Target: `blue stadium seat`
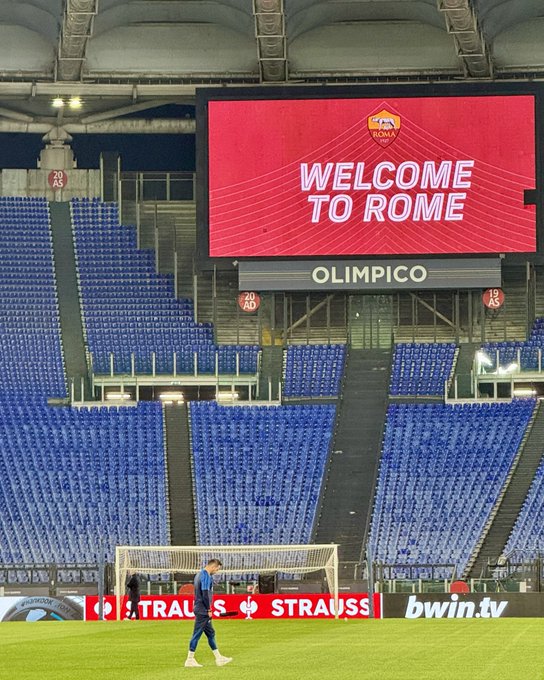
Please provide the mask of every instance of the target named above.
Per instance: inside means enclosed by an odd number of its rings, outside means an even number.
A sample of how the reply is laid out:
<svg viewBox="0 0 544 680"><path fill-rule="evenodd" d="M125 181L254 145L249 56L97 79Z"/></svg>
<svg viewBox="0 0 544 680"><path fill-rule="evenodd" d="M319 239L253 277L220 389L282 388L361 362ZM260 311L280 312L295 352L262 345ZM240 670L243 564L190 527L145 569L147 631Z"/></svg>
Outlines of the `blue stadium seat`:
<svg viewBox="0 0 544 680"><path fill-rule="evenodd" d="M67 392L60 333L60 326L48 205L46 199L0 197L0 396L31 394L47 397L65 397Z"/></svg>
<svg viewBox="0 0 544 680"><path fill-rule="evenodd" d="M500 368L505 368L512 364L518 364L518 350L519 352L519 364L518 368L522 371L534 371L538 370L538 365L539 349L543 357L543 365L544 363L544 318L537 318L534 323L529 337L527 341L514 341L492 342L483 344L480 349L487 357L489 361L489 365L483 366L486 372L497 371L497 353L498 355Z"/></svg>
<svg viewBox="0 0 544 680"><path fill-rule="evenodd" d="M284 357L283 379L284 383L283 393L285 397L331 397L339 394L344 368L346 352L346 345L292 345L287 348Z"/></svg>
<svg viewBox="0 0 544 680"><path fill-rule="evenodd" d="M370 542L373 558L387 564L453 564L463 570L481 534L515 457L535 407L535 400L516 400L511 403L503 403L456 405L431 404L427 405L402 404L389 406L371 529Z"/></svg>
<svg viewBox="0 0 544 680"><path fill-rule="evenodd" d="M309 542L333 429L335 407L327 405L255 407L238 407L220 406L213 402L191 402L190 407L192 451L193 455L196 511L198 530L197 540L201 544L292 544Z"/></svg>
<svg viewBox="0 0 544 680"><path fill-rule="evenodd" d="M115 545L157 545L170 543L167 513L165 459L161 405L144 401L136 407L53 408L27 400L23 401L7 400L0 402L0 478L0 563L93 563L100 559L103 542L106 560L114 560Z"/></svg>
<svg viewBox="0 0 544 680"><path fill-rule="evenodd" d="M439 396L444 394L445 382L451 377L457 350L455 344L425 343L399 343L395 347L390 383L390 395L395 396Z"/></svg>
<svg viewBox="0 0 544 680"><path fill-rule="evenodd" d="M152 373L152 355L155 354L155 369L158 374L172 374L175 352L177 373L193 373L195 352L199 373L215 374L217 358L219 373L236 373L236 356L239 356L239 372L246 374L257 373L259 346L219 346L215 344L212 324L195 322L193 300L175 298L173 274L155 273L154 252L137 249L135 228L120 226L117 204L85 199L73 199L71 205L86 338L89 350L93 356L94 372L101 374L110 372L110 354L114 353L114 372L119 373L131 373L131 354L135 355L136 373Z"/></svg>
<svg viewBox="0 0 544 680"><path fill-rule="evenodd" d="M544 455L538 468L518 518L505 548L505 553L508 554L515 550L523 552L523 559L534 559L538 556L542 557L544 553Z"/></svg>

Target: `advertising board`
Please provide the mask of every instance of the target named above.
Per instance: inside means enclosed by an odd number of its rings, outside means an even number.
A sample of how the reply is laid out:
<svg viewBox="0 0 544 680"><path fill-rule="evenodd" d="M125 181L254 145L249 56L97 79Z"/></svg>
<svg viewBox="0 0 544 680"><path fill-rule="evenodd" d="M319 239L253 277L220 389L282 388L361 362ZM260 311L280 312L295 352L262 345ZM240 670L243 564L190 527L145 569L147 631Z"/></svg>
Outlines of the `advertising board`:
<svg viewBox="0 0 544 680"><path fill-rule="evenodd" d="M383 596L383 618L427 619L434 618L444 619L461 618L473 618L480 619L515 617L544 617L544 593L503 593L441 594L388 594Z"/></svg>
<svg viewBox="0 0 544 680"><path fill-rule="evenodd" d="M213 601L213 618L220 618L226 611L235 611L237 619L334 619L334 598L328 594L291 594L223 595L217 594ZM193 619L193 595L164 595L162 596L143 596L139 604L140 619L148 620ZM340 593L339 598L339 616L348 619L363 619L369 617L369 599L367 593ZM98 597L86 597L85 620L98 620ZM116 620L116 598L112 596L105 597L104 610L106 620ZM381 619L381 595L374 595L374 616ZM123 597L122 606L126 617L130 609L130 604Z"/></svg>

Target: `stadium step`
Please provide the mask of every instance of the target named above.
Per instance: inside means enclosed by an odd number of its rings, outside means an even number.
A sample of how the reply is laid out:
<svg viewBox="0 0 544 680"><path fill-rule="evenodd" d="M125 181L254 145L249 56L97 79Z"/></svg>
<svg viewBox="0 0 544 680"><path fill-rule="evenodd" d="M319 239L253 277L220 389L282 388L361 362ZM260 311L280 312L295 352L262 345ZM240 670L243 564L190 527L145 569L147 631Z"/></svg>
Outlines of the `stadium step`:
<svg viewBox="0 0 544 680"><path fill-rule="evenodd" d="M123 218L139 224L140 248L158 250L156 258L159 273L173 273L177 261L177 296L195 298L195 309L198 322L213 322L216 335L216 341L222 344L260 344L258 315L241 313L238 306L238 271L216 271L214 284L214 272L205 270L197 273L194 262L196 249L196 205L194 201L149 201L141 202L132 214L126 214L123 208ZM196 297L195 294L195 272L196 274Z"/></svg>
<svg viewBox="0 0 544 680"><path fill-rule="evenodd" d="M81 384L83 378L84 396L88 401L92 398L86 358L86 352L82 320L82 313L79 294L70 206L69 202L51 202L49 205L57 289L65 367L70 395L70 381L74 379L74 400L81 400Z"/></svg>
<svg viewBox="0 0 544 680"><path fill-rule="evenodd" d="M472 377L471 372L473 368L474 357L476 352L482 343L463 343L460 344L455 367L454 380L451 381L450 390L450 397L454 397L455 387L455 378L457 378L457 394L458 398L469 398L473 396Z"/></svg>
<svg viewBox="0 0 544 680"><path fill-rule="evenodd" d="M163 273L173 273L175 264L174 252L177 252L178 282L178 296L183 297L193 297L193 275L194 265L193 261L196 245L196 206L194 201L142 201L139 206L140 242L140 247L146 249L155 249L158 244L158 258L159 271Z"/></svg>
<svg viewBox="0 0 544 680"><path fill-rule="evenodd" d="M168 477L168 490L169 496L171 544L176 545L195 545L195 521L191 464L188 416L187 405L165 405L164 412Z"/></svg>
<svg viewBox="0 0 544 680"><path fill-rule="evenodd" d="M262 357L261 370L259 380L259 400L269 400L269 391L271 388L271 397L273 401L279 398L279 384L282 379L283 365L283 347L279 346L264 346L262 349Z"/></svg>
<svg viewBox="0 0 544 680"><path fill-rule="evenodd" d="M496 559L502 555L520 512L541 460L544 454L544 408L539 400L533 420L523 442L511 476L507 480L504 492L486 533L469 561L465 576L476 578L486 575L487 564L496 564Z"/></svg>
<svg viewBox="0 0 544 680"><path fill-rule="evenodd" d="M315 527L313 541L317 543L339 542L340 578L352 578L360 561L368 529L388 402L388 388L392 353L388 350L356 350L350 347L347 359L343 386L336 419L335 432Z"/></svg>

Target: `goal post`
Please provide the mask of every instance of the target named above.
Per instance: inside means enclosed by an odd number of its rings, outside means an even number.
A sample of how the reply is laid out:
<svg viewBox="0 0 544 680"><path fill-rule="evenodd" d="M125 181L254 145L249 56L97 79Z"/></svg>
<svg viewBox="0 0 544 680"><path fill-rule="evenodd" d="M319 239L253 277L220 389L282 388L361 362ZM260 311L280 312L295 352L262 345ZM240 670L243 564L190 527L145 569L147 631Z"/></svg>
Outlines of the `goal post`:
<svg viewBox="0 0 544 680"><path fill-rule="evenodd" d="M302 575L324 570L329 591L334 598L334 610L338 618L338 544L309 545L302 545L174 546L116 546L115 570L116 578L117 620L121 619L121 605L127 576L132 573L140 573L150 575L179 573L183 574L194 575L204 567L211 558L218 558L222 563L221 573L241 578L276 572L292 575Z"/></svg>

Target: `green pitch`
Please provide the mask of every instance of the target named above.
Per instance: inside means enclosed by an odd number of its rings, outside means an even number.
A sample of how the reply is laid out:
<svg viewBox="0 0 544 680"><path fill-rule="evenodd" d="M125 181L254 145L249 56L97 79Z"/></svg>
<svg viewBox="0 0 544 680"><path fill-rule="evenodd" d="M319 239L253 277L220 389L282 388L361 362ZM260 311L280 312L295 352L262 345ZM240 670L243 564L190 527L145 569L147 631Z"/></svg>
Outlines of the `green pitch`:
<svg viewBox="0 0 544 680"><path fill-rule="evenodd" d="M311 679L330 680L544 680L544 619L517 619L481 620L298 621L218 621L216 625L219 647L223 654L234 656L234 661L229 666L217 668L205 639L200 642L196 657L205 668L187 669L183 667L192 626L189 622L128 622L112 623L90 622L0 623L0 680L171 680L190 677L209 678L301 680Z"/></svg>

